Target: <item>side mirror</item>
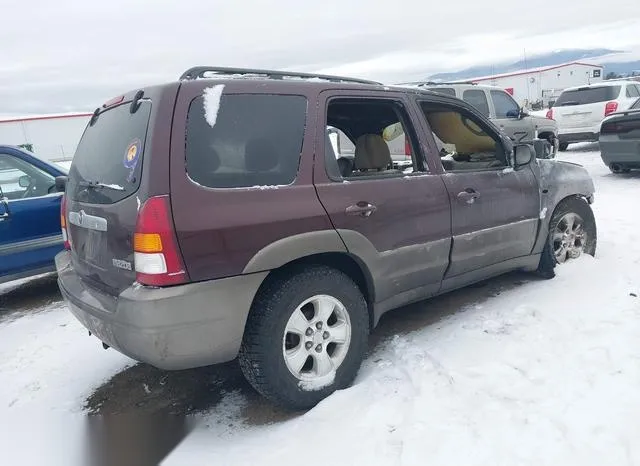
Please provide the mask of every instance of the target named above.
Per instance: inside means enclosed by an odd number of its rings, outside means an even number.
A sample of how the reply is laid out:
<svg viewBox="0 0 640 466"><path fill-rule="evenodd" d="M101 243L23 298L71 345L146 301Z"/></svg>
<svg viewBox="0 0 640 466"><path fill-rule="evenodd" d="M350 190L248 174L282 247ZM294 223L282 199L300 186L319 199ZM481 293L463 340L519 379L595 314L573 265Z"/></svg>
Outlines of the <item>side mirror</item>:
<svg viewBox="0 0 640 466"><path fill-rule="evenodd" d="M55 178L55 183L56 191L59 192L64 192L66 187L66 184L68 180L68 176L59 176Z"/></svg>
<svg viewBox="0 0 640 466"><path fill-rule="evenodd" d="M509 118L519 118L520 116L520 110L509 110L508 112L507 110L506 117Z"/></svg>
<svg viewBox="0 0 640 466"><path fill-rule="evenodd" d="M519 119L522 119L530 115L529 114L524 108L525 107L521 107L519 111Z"/></svg>
<svg viewBox="0 0 640 466"><path fill-rule="evenodd" d="M515 147L514 152L514 168L517 169L521 168L531 163L535 158L535 154L533 149L530 145L524 144Z"/></svg>
<svg viewBox="0 0 640 466"><path fill-rule="evenodd" d="M22 175L24 176L20 176L18 180L18 183L21 188L25 188L25 189L30 187L32 183L31 182L31 178L27 175Z"/></svg>

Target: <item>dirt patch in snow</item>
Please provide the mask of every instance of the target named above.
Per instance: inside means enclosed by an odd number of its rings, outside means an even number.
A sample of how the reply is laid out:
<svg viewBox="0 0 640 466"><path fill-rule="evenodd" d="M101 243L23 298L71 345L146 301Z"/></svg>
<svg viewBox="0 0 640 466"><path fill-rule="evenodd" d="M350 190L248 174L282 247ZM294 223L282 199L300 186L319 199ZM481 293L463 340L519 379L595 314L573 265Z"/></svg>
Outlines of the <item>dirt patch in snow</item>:
<svg viewBox="0 0 640 466"><path fill-rule="evenodd" d="M28 279L7 283L0 285L0 322L8 321L19 318L28 313L33 314L46 311L54 304L62 302L62 298L57 283L57 274L48 274Z"/></svg>

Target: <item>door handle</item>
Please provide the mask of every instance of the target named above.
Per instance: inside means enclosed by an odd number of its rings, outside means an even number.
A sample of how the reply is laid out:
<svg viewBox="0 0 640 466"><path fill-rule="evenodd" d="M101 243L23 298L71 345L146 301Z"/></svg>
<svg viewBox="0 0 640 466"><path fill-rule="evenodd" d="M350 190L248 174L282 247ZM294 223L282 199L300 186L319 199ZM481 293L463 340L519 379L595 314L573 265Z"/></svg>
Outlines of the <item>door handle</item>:
<svg viewBox="0 0 640 466"><path fill-rule="evenodd" d="M360 201L354 205L352 205L346 208L345 211L347 215L355 215L363 217L368 217L377 210L376 206L364 201Z"/></svg>
<svg viewBox="0 0 640 466"><path fill-rule="evenodd" d="M480 194L471 188L467 188L466 190L459 193L458 192L457 198L459 201L464 202L468 204L472 204L474 203L476 199L480 197Z"/></svg>

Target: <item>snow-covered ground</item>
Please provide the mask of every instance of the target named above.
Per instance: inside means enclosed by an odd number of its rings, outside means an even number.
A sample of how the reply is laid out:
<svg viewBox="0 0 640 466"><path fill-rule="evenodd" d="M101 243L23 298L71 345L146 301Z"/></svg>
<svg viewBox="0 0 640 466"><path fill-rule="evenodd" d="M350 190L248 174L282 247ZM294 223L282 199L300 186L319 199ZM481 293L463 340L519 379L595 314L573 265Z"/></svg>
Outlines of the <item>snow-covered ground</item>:
<svg viewBox="0 0 640 466"><path fill-rule="evenodd" d="M206 415L202 424L173 451L163 465L275 465L304 462L349 465L621 465L640 464L640 297L640 214L640 174L612 176L592 145L584 145L559 155L563 159L584 164L593 176L597 190L594 208L598 225L598 248L596 258L586 257L558 268L558 276L552 281L532 280L462 309L432 325L395 336L379 345L365 363L353 387L334 394L315 408L294 419L261 426L248 425L243 412L249 402L240 391L230 392ZM59 303L39 312L0 321L0 430L3 421L65 416L76 421L82 418L83 400L98 386L132 362L113 351L103 351ZM18 443L6 443L0 435L0 464L8 457L16 464L52 464L25 461Z"/></svg>

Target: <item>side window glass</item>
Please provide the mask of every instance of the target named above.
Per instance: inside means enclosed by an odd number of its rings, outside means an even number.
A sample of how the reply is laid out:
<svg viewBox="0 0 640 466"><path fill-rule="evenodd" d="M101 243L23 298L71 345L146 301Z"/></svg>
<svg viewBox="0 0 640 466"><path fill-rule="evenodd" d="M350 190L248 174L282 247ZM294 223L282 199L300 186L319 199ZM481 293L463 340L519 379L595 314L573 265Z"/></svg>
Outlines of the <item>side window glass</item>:
<svg viewBox="0 0 640 466"><path fill-rule="evenodd" d="M55 177L24 161L8 154L0 154L0 189L4 197L10 200L23 199L38 197L46 195L54 189L55 183Z"/></svg>
<svg viewBox="0 0 640 466"><path fill-rule="evenodd" d="M483 90L470 89L472 90L465 90L463 93L463 100L473 106L483 114L484 116L489 117L490 115L489 107L486 95Z"/></svg>
<svg viewBox="0 0 640 466"><path fill-rule="evenodd" d="M193 99L188 114L186 144L186 166L189 177L198 184L212 188L226 188L289 185L296 179L306 123L307 101L304 96L284 95L234 94L227 95L223 93L212 119L210 107L202 97Z"/></svg>
<svg viewBox="0 0 640 466"><path fill-rule="evenodd" d="M494 106L496 114L496 118L500 119L509 118L518 118L519 114L520 114L519 107L515 101L505 92L492 90L490 93Z"/></svg>
<svg viewBox="0 0 640 466"><path fill-rule="evenodd" d="M470 114L463 113L454 107L447 107L431 104L427 102L421 102L421 108L439 146L442 165L447 172L502 169L508 166L502 144L496 136L484 130L480 121Z"/></svg>
<svg viewBox="0 0 640 466"><path fill-rule="evenodd" d="M331 100L327 107L327 136L325 140L325 159L327 172L331 178L336 179L334 164L331 160L335 157L340 179L352 179L356 180L374 177L395 177L422 171L424 167L413 148L417 146L413 130L409 125L409 117L401 103L390 100L358 98L337 98Z"/></svg>
<svg viewBox="0 0 640 466"><path fill-rule="evenodd" d="M626 95L627 97L632 98L640 97L640 93L639 93L637 88L636 85L629 85L627 86Z"/></svg>
<svg viewBox="0 0 640 466"><path fill-rule="evenodd" d="M640 109L640 99L639 99L630 107L633 109Z"/></svg>

